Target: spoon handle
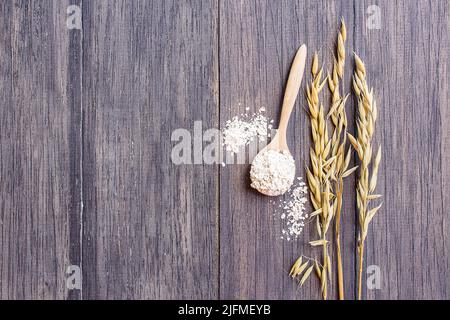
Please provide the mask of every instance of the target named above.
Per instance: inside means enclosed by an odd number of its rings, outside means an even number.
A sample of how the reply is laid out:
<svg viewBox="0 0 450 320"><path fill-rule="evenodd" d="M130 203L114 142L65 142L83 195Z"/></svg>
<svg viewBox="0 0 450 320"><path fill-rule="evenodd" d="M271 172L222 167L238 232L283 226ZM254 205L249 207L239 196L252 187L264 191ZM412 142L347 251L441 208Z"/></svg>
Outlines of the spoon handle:
<svg viewBox="0 0 450 320"><path fill-rule="evenodd" d="M295 57L291 67L289 77L288 79L283 102L282 109L279 126L278 130L281 136L285 136L289 119L294 106L295 102L301 83L305 67L307 49L304 43L298 50Z"/></svg>

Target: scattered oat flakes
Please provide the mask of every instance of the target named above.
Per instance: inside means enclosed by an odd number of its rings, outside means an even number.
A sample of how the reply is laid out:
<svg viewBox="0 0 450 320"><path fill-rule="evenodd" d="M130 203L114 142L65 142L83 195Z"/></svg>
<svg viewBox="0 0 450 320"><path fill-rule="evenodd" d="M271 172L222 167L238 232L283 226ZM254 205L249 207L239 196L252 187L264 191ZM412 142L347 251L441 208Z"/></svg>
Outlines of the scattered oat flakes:
<svg viewBox="0 0 450 320"><path fill-rule="evenodd" d="M262 141L266 141L268 134L268 120L265 114L264 115L265 109L260 107L259 112L249 115L247 113L236 116L226 122L225 127L222 131L223 141L223 145L227 151L234 153L238 153L246 146L257 138ZM247 106L246 111L250 110Z"/></svg>
<svg viewBox="0 0 450 320"><path fill-rule="evenodd" d="M308 219L309 215L305 213L305 205L307 202L307 197L308 189L305 183L303 182L301 177L297 177L298 182L288 191L287 200L279 200L279 206L281 209L277 213L282 221L283 227L281 232L282 234L281 238L288 241L297 239L300 235L307 219Z"/></svg>

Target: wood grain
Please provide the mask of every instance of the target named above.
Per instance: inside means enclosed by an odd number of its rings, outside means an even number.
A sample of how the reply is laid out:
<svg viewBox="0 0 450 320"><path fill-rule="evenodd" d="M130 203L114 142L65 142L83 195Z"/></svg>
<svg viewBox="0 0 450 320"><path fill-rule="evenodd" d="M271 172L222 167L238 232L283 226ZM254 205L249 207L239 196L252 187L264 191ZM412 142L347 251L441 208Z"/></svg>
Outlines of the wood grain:
<svg viewBox="0 0 450 320"><path fill-rule="evenodd" d="M77 163L79 152L77 133L80 129L79 88L79 74L74 56L77 51L77 39L70 37L65 26L67 1L55 2L4 1L0 5L0 104L0 235L0 299L60 299L77 296L77 292L67 293L65 269L70 265L79 263L79 243L76 236L79 232L80 220L79 178L80 174Z"/></svg>
<svg viewBox="0 0 450 320"><path fill-rule="evenodd" d="M307 226L298 242L280 241L282 223L276 214L277 205L249 188L249 153L243 164L229 164L224 167L204 163L175 165L171 160L173 131L184 128L192 135L193 150L200 151L210 142L194 135L195 121L201 121L200 131L219 127L235 115L265 107L268 115L278 123L285 84L295 51L304 42L309 48L303 85L312 78L309 72L312 53L317 50L325 69L330 69L340 18L344 17L347 24L347 58L344 87L348 93L354 64L350 53L356 50L366 63L369 84L373 85L380 112L375 142L384 146L377 190L384 195L384 205L371 224L366 245L365 267L376 264L381 270L381 289L363 291L366 299L450 299L450 224L446 210L450 203L450 160L449 63L448 55L450 2L425 0L378 1L224 0L190 0L32 1L10 0L0 4L0 299L320 299L319 284L314 277L302 289L286 275L297 255L320 256L306 243L316 235L313 227ZM346 299L356 298L356 239L355 176L346 180L342 221L342 240ZM300 93L288 129L288 143L297 163L297 174L305 176L304 165L309 162L310 130L303 97ZM83 30L66 29L67 7L70 3L82 7ZM82 266L83 290L66 289L66 270L69 265ZM379 6L381 21L380 29L368 29L369 5ZM355 131L355 100L347 102L350 133ZM336 298L336 287L330 284L329 298ZM327 89L321 101L330 100Z"/></svg>
<svg viewBox="0 0 450 320"><path fill-rule="evenodd" d="M448 282L449 257L449 227L446 210L448 206L448 166L446 161L449 151L445 144L448 140L447 110L448 106L448 71L447 67L449 9L448 2L415 1L413 6L410 1L389 2L385 1L378 3L381 13L381 30L372 30L365 28L367 14L365 10L371 3L366 1L356 3L356 16L355 33L360 55L366 62L370 85L374 87L379 109L378 127L376 131L376 142L383 146L382 166L379 175L378 189L384 196L383 206L370 228L367 246L366 265L378 265L381 270L382 281L380 290L367 290L367 299L448 299L450 294Z"/></svg>
<svg viewBox="0 0 450 320"><path fill-rule="evenodd" d="M85 203L83 218L83 265L84 285L83 298L118 299L208 299L217 297L217 202L218 186L217 167L205 164L174 165L171 160L171 150L175 143L171 141L172 131L185 127L193 136L193 123L197 120L201 121L204 129L218 126L217 83L217 9L215 1L107 1L88 1L83 3L84 30L83 49L83 107L84 111L83 150L83 196Z"/></svg>

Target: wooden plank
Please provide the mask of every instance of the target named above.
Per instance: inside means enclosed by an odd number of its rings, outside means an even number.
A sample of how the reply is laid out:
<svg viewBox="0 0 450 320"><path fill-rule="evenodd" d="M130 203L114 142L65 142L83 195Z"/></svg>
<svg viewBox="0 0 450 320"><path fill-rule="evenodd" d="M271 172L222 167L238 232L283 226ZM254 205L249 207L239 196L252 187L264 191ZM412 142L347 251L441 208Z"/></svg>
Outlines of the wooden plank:
<svg viewBox="0 0 450 320"><path fill-rule="evenodd" d="M450 146L450 112L448 105L450 98L450 91L449 87L450 81L450 62L448 50L445 49L445 43L449 43L450 39L450 35L447 27L447 33L444 28L439 30L439 35L442 39L443 48L439 52L436 62L439 76L436 86L439 92L436 98L440 107L439 112L441 116L441 135L440 157L441 161L442 187L441 191L443 199L442 206L443 222L442 226L443 232L443 252L441 256L445 257L445 268L441 270L443 279L449 279L450 275L450 250L450 221L446 215L446 210L450 205L450 151L448 146ZM441 8L441 13L443 17L447 16L447 25L450 8L450 3L448 0ZM437 298L450 300L450 284L446 280L444 295Z"/></svg>
<svg viewBox="0 0 450 320"><path fill-rule="evenodd" d="M66 53L68 57L68 78L65 84L67 92L67 99L70 109L70 119L68 123L70 127L69 147L71 151L69 156L70 166L70 192L72 200L69 219L70 237L69 257L71 265L75 265L82 268L81 256L82 252L81 243L83 199L82 198L82 43L83 31L78 29L69 29L68 34L69 47ZM82 0L72 1L60 2L58 14L67 18L67 7L75 5L82 9ZM68 298L73 300L82 298L82 287L79 289L76 288L68 291Z"/></svg>
<svg viewBox="0 0 450 320"><path fill-rule="evenodd" d="M84 109L83 188L84 201L83 252L84 298L116 299L120 298L201 299L217 298L218 259L217 244L218 183L216 165L174 165L171 161L171 150L175 143L170 141L174 129L185 128L192 133L194 120L201 120L204 129L218 127L217 1L156 1L83 1L84 30L83 49L83 105Z"/></svg>
<svg viewBox="0 0 450 320"><path fill-rule="evenodd" d="M241 165L233 164L221 169L220 180L220 299L250 299L260 297L276 298L280 296L280 279L282 279L283 269L280 264L274 262L282 260L282 243L276 240L276 227L267 209L268 199L257 194L249 187L249 165ZM279 89L284 69L277 53L281 47L281 11L278 5L241 1L224 2L220 1L220 104L221 124L232 117L245 112L246 107L250 108L249 112L256 112L260 107L279 104ZM260 242L264 245L271 244L270 250L262 253Z"/></svg>
<svg viewBox="0 0 450 320"><path fill-rule="evenodd" d="M371 225L367 245L366 265L378 265L381 269L381 290L366 290L367 299L449 299L450 289L448 284L449 252L449 227L446 209L448 205L448 163L449 152L446 144L448 140L448 88L448 27L449 1L401 1L397 2L377 1L381 12L381 30L367 29L367 8L372 1L357 2L355 32L358 51L366 63L370 85L374 87L379 109L379 117L375 141L382 144L384 153L379 178L378 191L384 195L383 207Z"/></svg>
<svg viewBox="0 0 450 320"><path fill-rule="evenodd" d="M79 252L78 234L80 224L79 217L80 207L77 177L79 173L76 160L80 157L78 145L80 125L80 106L76 97L80 94L78 62L72 59L77 49L76 38L71 38L66 27L66 1L54 2L5 1L0 4L0 102L0 257L0 299L54 299L77 298L79 292L67 293L65 270L70 264L78 264Z"/></svg>
<svg viewBox="0 0 450 320"><path fill-rule="evenodd" d="M311 53L317 50L325 57L325 67L332 61L329 49L336 40L340 16L344 16L349 22L353 21L353 6L343 2L320 1L307 3L300 1L234 1L220 3L220 93L221 123L245 111L246 106L250 108L249 112L255 112L262 106L266 107L269 116L277 121L285 84L293 57L300 44L307 43L309 53L308 70L311 62ZM221 170L220 228L221 232L220 249L220 298L227 299L320 299L319 283L315 278L301 289L288 276L288 270L295 259L302 253L308 256L319 256L318 252L310 248L307 242L315 237L314 228L310 227L305 228L303 235L298 241L288 243L280 240L281 233L280 218L274 215L277 206L250 188L248 178L249 167L248 160L246 165L229 165ZM288 143L297 162L297 173L305 178L304 163L308 161L310 141L309 121L303 109L307 102L300 94L289 128ZM349 180L344 203L345 222L343 228L343 243L346 253L344 264L346 268L347 292L352 298L354 281L354 204L351 200L350 188L354 188L354 180ZM336 298L336 291L330 286L330 298ZM310 80L310 74L307 70L303 83ZM307 15L306 12L317 12L317 15ZM324 102L330 95L325 95Z"/></svg>

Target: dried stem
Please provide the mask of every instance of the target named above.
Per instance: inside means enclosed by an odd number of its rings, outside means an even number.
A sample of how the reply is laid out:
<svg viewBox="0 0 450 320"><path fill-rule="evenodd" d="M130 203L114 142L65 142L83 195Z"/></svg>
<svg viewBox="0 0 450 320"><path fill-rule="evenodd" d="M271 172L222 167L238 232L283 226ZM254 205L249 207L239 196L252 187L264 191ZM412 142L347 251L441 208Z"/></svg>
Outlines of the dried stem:
<svg viewBox="0 0 450 320"><path fill-rule="evenodd" d="M358 245L359 259L358 280L358 300L361 300L362 294L362 273L363 265L364 247L364 243L362 242Z"/></svg>
<svg viewBox="0 0 450 320"><path fill-rule="evenodd" d="M342 191L343 183L341 178L338 182L339 187L336 191L337 202L335 218L335 232L336 242L337 264L338 286L339 300L344 300L344 284L343 286L344 281L343 272L342 259L340 239L340 221L342 202Z"/></svg>

